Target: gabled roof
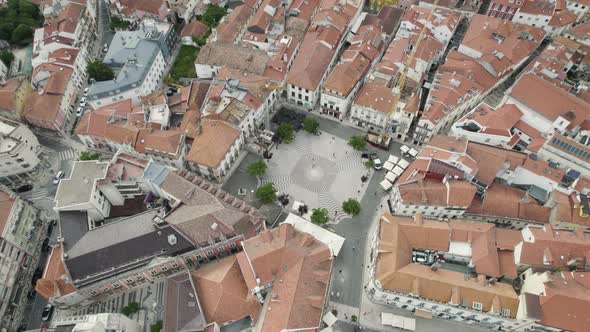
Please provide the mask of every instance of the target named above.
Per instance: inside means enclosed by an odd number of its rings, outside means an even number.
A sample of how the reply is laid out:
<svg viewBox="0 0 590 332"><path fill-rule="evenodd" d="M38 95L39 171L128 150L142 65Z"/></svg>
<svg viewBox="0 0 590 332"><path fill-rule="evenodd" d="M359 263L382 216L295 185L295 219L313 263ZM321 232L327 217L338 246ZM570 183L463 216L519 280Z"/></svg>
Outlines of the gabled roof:
<svg viewBox="0 0 590 332"><path fill-rule="evenodd" d="M333 70L329 75L324 86L324 89L333 91L338 93L345 97L349 95L358 82L363 78L370 66L370 62L366 57L361 54L357 54L352 61L340 63Z"/></svg>
<svg viewBox="0 0 590 332"><path fill-rule="evenodd" d="M365 83L354 100L354 104L374 110L380 112L388 114L393 111L393 103L394 97L390 87L389 88L383 84L379 83L369 83Z"/></svg>
<svg viewBox="0 0 590 332"><path fill-rule="evenodd" d="M326 298L332 264L331 252L328 246L320 242L310 235L296 230L292 225L283 223L277 228L263 232L258 236L243 242L244 251L250 263L246 265L240 264L244 275L254 274L263 284L274 281L273 286L266 296L271 296L268 310L264 315L264 320L261 324L263 331L272 331L316 329L321 325L321 318Z"/></svg>
<svg viewBox="0 0 590 332"><path fill-rule="evenodd" d="M526 74L519 79L513 86L509 94L513 98L552 122L560 116L571 122L567 129L572 129L580 124L590 116L590 105L584 101L556 86L536 75L530 74ZM537 98L541 95L547 98Z"/></svg>
<svg viewBox="0 0 590 332"><path fill-rule="evenodd" d="M0 234L4 233L4 230L9 220L10 214L12 213L12 209L16 201L16 197L0 189Z"/></svg>
<svg viewBox="0 0 590 332"><path fill-rule="evenodd" d="M233 255L220 260L208 263L197 270L191 273L196 292L202 307L206 322L211 323L216 322L220 324L227 322L239 320L246 317L250 317L254 323L257 319L261 306L256 299L249 291L243 277L235 255Z"/></svg>
<svg viewBox="0 0 590 332"><path fill-rule="evenodd" d="M511 317L515 317L518 304L517 294L510 284L501 283L487 284L485 276L500 276L507 272L515 272L514 264L501 257L499 249L494 225L482 223L461 221L443 222L425 219L419 214L414 219L386 214L381 217L377 259L375 271L376 279L384 289L440 302L462 305L478 302L483 304L482 311L499 313L501 308L509 309ZM412 249L449 251L451 242L468 242L472 248L472 258L480 278L466 278L464 273L447 270L443 267L435 270L428 266L412 262ZM508 257L512 251L503 241L500 246L507 249Z"/></svg>
<svg viewBox="0 0 590 332"><path fill-rule="evenodd" d="M321 26L310 29L306 34L298 52L293 62L292 67L286 78L286 83L299 87L314 91L318 88L321 80L327 70L336 50L340 37L340 32L334 27L326 28Z"/></svg>
<svg viewBox="0 0 590 332"><path fill-rule="evenodd" d="M216 169L229 152L231 148L240 137L240 130L224 121L214 120L202 120L199 134L195 136L191 148L186 157L186 161Z"/></svg>

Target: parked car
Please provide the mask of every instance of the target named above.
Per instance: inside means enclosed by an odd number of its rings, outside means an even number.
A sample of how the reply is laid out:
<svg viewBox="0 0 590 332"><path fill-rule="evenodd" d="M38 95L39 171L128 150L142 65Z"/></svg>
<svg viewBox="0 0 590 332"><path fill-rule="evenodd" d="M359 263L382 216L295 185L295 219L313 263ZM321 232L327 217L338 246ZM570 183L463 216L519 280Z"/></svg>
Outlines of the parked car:
<svg viewBox="0 0 590 332"><path fill-rule="evenodd" d="M33 189L33 185L31 184L26 184L17 188L16 191L17 193L21 193L29 191Z"/></svg>
<svg viewBox="0 0 590 332"><path fill-rule="evenodd" d="M81 117L83 115L84 111L84 107L80 106L81 107L78 107L76 114L77 117Z"/></svg>
<svg viewBox="0 0 590 332"><path fill-rule="evenodd" d="M378 159L373 159L374 167L375 170L379 170L382 169L382 164L381 160L377 158Z"/></svg>
<svg viewBox="0 0 590 332"><path fill-rule="evenodd" d="M33 286L36 285L37 281L42 277L43 273L43 269L40 267L34 271L31 281L31 282Z"/></svg>
<svg viewBox="0 0 590 332"><path fill-rule="evenodd" d="M64 175L63 171L59 171L56 175L53 180L53 184L57 185L63 177Z"/></svg>
<svg viewBox="0 0 590 332"><path fill-rule="evenodd" d="M84 88L83 93L84 91L84 96L88 96L87 95L89 91L89 87L85 87L87 88Z"/></svg>
<svg viewBox="0 0 590 332"><path fill-rule="evenodd" d="M108 50L108 43L105 43L103 46L103 51L105 54Z"/></svg>
<svg viewBox="0 0 590 332"><path fill-rule="evenodd" d="M49 242L50 240L47 236L44 241L42 245L42 251L44 252L48 252L50 248L49 246Z"/></svg>
<svg viewBox="0 0 590 332"><path fill-rule="evenodd" d="M174 87L168 87L167 92L166 91L167 95L167 96L171 96L177 93L178 93L178 89Z"/></svg>
<svg viewBox="0 0 590 332"><path fill-rule="evenodd" d="M83 96L80 101L80 107L85 107L85 106L87 102L87 97Z"/></svg>
<svg viewBox="0 0 590 332"><path fill-rule="evenodd" d="M54 309L52 305L51 304L47 304L42 313L41 319L44 323L45 322L49 321L52 315Z"/></svg>

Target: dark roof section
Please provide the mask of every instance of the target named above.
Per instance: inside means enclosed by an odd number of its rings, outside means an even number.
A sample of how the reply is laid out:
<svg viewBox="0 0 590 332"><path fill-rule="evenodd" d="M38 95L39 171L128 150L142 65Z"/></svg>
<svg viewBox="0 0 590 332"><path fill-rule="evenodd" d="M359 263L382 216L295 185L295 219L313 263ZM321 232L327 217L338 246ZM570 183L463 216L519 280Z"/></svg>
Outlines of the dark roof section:
<svg viewBox="0 0 590 332"><path fill-rule="evenodd" d="M538 321L542 319L542 310L541 308L539 296L530 293L526 293L524 294L525 298L526 312L528 317Z"/></svg>
<svg viewBox="0 0 590 332"><path fill-rule="evenodd" d="M186 238L170 226L156 227L147 225L157 211L153 210L111 223L88 232L78 242L74 251L87 250L84 253L65 260L67 266L75 286L80 287L97 281L147 264L154 258L160 256L175 256L191 250L194 246ZM128 235L119 233L132 228L141 229ZM104 239L105 245L97 244L97 234ZM120 241L109 241L108 237L124 239ZM112 236L107 235L112 232Z"/></svg>
<svg viewBox="0 0 590 332"><path fill-rule="evenodd" d="M62 244L66 253L88 232L88 221L87 212L83 211L59 211L59 221L60 233L64 240Z"/></svg>
<svg viewBox="0 0 590 332"><path fill-rule="evenodd" d="M395 34L395 32L399 26L403 13L403 9L393 7L389 6L384 6L377 15L373 14L367 14L364 21L362 25L374 25L378 27L385 33L390 36Z"/></svg>

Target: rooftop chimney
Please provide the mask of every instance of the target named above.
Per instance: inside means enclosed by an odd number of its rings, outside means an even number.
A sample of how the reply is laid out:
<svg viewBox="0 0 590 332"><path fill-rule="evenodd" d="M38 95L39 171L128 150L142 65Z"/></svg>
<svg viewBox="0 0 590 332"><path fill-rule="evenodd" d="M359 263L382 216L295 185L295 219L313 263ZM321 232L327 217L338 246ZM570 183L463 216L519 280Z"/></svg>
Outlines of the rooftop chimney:
<svg viewBox="0 0 590 332"><path fill-rule="evenodd" d="M415 220L416 225L421 225L419 226L423 225L423 217L421 213L416 213L414 217L414 222Z"/></svg>
<svg viewBox="0 0 590 332"><path fill-rule="evenodd" d="M574 232L577 238L581 240L584 240L585 236L583 228L579 227L578 227L576 228L575 228Z"/></svg>

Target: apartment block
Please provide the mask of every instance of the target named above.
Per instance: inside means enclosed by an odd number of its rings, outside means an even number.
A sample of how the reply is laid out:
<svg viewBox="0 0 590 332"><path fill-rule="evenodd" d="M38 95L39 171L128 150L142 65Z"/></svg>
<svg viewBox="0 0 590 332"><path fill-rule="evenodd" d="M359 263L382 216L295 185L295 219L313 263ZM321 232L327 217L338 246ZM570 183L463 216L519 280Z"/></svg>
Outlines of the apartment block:
<svg viewBox="0 0 590 332"><path fill-rule="evenodd" d="M28 301L26 296L31 289L31 280L40 258L41 246L45 237L47 228L46 221L39 210L24 201L7 189L1 189L0 194L0 220L2 227L0 241L0 324L5 330L15 330L19 327L24 316L25 307Z"/></svg>

